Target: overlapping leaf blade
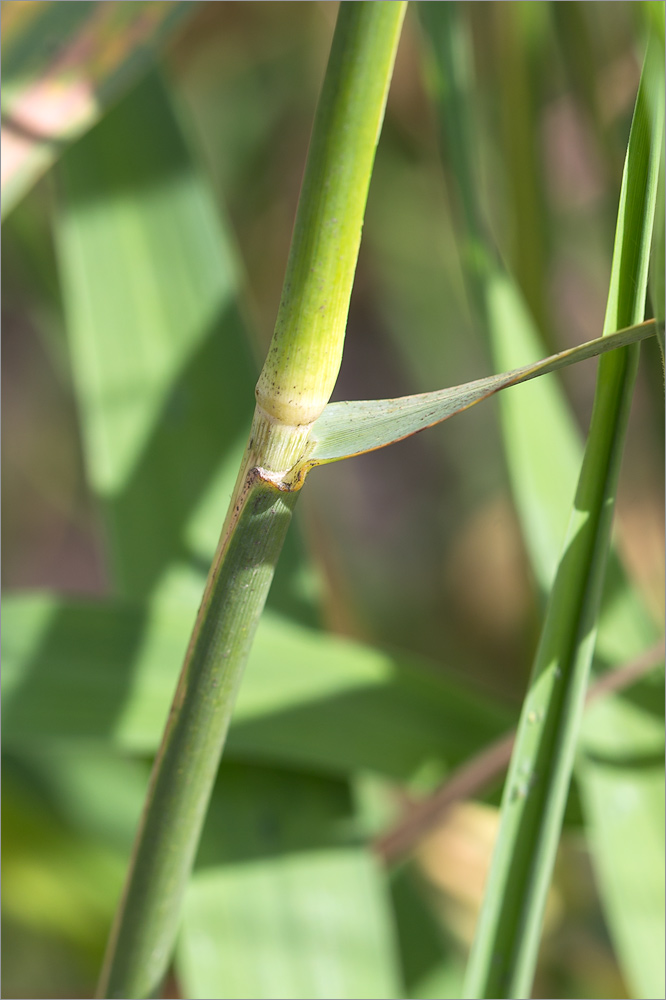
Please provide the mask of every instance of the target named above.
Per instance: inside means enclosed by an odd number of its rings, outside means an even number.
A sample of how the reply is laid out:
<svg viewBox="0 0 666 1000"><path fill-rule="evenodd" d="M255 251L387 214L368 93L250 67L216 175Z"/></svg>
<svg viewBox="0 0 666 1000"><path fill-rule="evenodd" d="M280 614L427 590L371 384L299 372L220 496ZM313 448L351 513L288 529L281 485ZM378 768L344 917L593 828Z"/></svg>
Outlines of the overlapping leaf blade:
<svg viewBox="0 0 666 1000"><path fill-rule="evenodd" d="M457 5L420 5L419 10L434 46L436 84L443 130L463 205L470 251L467 258L475 303L480 307L481 325L498 368L508 367L526 356L536 358L541 350L537 331L515 283L500 264L483 221L474 144L475 108L468 37ZM501 396L500 411L513 489L531 562L544 593L550 588L557 563L581 453L577 431L556 381L547 380ZM584 802L594 800L597 808L588 808L591 843L609 923L621 958L645 955L639 894L628 890L624 860L631 854L644 856L647 867L658 873L663 861L661 822L654 826L663 792L659 780L650 788L639 772L630 797L626 795L626 777L618 769L604 768L604 796L593 793L594 769L580 767L578 775ZM636 656L659 634L638 593L630 586L616 557L611 551L594 663L602 669ZM604 716L613 711L612 733L628 746L631 742L637 712L641 715L644 732L663 740L663 699L651 685L642 684L640 697L613 695L605 702ZM633 960L623 966L638 995L659 994L663 973L657 960ZM620 808L625 810L624 843L608 834ZM655 939L663 936L663 915L656 924ZM595 716L592 712L583 729L585 735ZM610 794L616 777L617 796Z"/></svg>
<svg viewBox="0 0 666 1000"><path fill-rule="evenodd" d="M431 761L443 766L463 758L511 724L511 714L452 681L418 658L377 650L320 633L267 613L261 623L232 724L228 752L238 758L276 761L342 775L363 767L394 778L406 779ZM3 681L6 745L22 746L50 741L95 740L128 752L152 752L158 744L191 626L192 607L171 602L149 606L121 603L68 602L45 595L6 597L3 624Z"/></svg>
<svg viewBox="0 0 666 1000"><path fill-rule="evenodd" d="M28 4L16 2L3 3L2 59L3 63L2 124L2 207L3 217L26 193L35 182L52 165L67 145L86 131L100 117L112 101L118 98L150 67L161 44L192 10L193 4L166 2L119 4L102 4L66 1L57 3L41 2Z"/></svg>
<svg viewBox="0 0 666 1000"><path fill-rule="evenodd" d="M109 553L122 590L133 595L149 592L177 559L182 564L196 556L207 558L215 543L247 434L252 407L253 365L236 301L237 270L231 245L219 222L217 209L182 140L162 82L153 74L64 157L61 165L64 197L56 229L73 368L82 421L86 465L91 486L102 501L110 535Z"/></svg>
<svg viewBox="0 0 666 1000"><path fill-rule="evenodd" d="M391 996L400 994L392 929L388 916L385 884L368 850L353 841L351 803L346 784L328 779L296 775L274 770L225 765L222 770L200 848L197 866L185 902L185 922L177 951L181 982L188 996L241 998L313 996L345 998Z"/></svg>
<svg viewBox="0 0 666 1000"><path fill-rule="evenodd" d="M541 924L572 768L588 674L593 654L620 459L638 358L635 347L606 357L600 366L592 423L563 554L552 589L528 695L525 700L502 804L502 821L470 962L466 989L470 996L528 996L536 963ZM647 81L654 70L655 49L649 49L632 125L620 204L605 329L606 333L643 316L663 126L663 107L655 114L647 96Z"/></svg>

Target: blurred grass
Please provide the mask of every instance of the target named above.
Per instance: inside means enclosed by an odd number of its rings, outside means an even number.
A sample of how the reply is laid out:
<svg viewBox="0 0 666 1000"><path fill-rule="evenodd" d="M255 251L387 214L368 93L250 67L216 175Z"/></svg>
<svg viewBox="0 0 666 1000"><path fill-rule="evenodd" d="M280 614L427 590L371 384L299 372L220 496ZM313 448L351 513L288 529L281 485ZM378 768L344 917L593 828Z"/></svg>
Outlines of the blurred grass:
<svg viewBox="0 0 666 1000"><path fill-rule="evenodd" d="M316 569L321 611L313 612L312 570L294 553L273 593L273 605L369 643L380 642L437 662L443 673L495 698L500 712L516 715L536 640L542 593L527 559L503 464L496 404L487 403L447 427L313 475L296 517ZM494 233L507 253L551 348L562 349L601 332L619 178L640 66L642 23L637 4L503 4L460 4L471 20L477 68L481 189ZM261 361L275 316L309 131L335 13L330 4L244 4L203 4L174 35L161 69L194 161L213 189L206 213L228 218L241 262L238 286L248 317L248 358ZM441 183L451 176L451 147L441 152L414 10L405 27L369 201L342 373L334 399L384 397L439 388L490 373L482 340L466 299L459 253L460 202ZM3 222L3 339L4 585L8 589L41 587L90 595L112 590L112 580L98 511L87 483L50 228L57 196L47 175ZM619 491L617 544L648 607L663 606L663 390L656 345L644 346ZM535 996L626 996L591 878L575 902L567 895L544 943ZM9 913L10 948L5 948L4 989L13 996L89 995L105 928L93 944L26 914ZM456 995L463 945L451 937L451 919L432 906L420 873L411 888L395 892L405 995ZM78 809L60 814L70 846L84 839L100 885L109 886L102 847L112 835L108 819L91 829L89 797L64 763L59 787L68 786ZM58 870L61 840L54 835L30 850L41 881L16 883L19 895L30 884L37 910L47 911L50 873ZM28 787L38 810L52 809L57 779L20 755L15 786L20 804ZM586 428L593 392L593 364L560 380L580 429ZM530 136L514 136L511 111L520 79L529 83ZM428 949L406 932L404 914L418 912L432 932ZM507 153L520 147L536 172L522 187ZM555 886L572 882L569 852L565 848ZM418 786L427 790L442 772L423 764ZM201 573L210 539L197 542ZM38 982L40 960L52 971L47 984ZM7 862L18 856L12 836L5 843ZM580 813L577 830L564 836L580 850ZM115 887L103 892L110 917ZM440 862L456 865L455 845ZM577 949L566 933L578 926Z"/></svg>
<svg viewBox="0 0 666 1000"><path fill-rule="evenodd" d="M631 348L600 361L593 414L564 544L550 591L543 627L503 797L501 824L465 987L473 995L529 995L539 943L541 919L568 792L586 685L596 640L619 467L638 360L638 348ZM630 319L643 318L663 127L663 105L650 97L662 91L659 67L664 53L651 39L639 90L623 178L604 335ZM517 499L523 510L526 541L534 552L547 551L556 558L560 532L553 527L569 505L552 502L561 473L576 475L575 440L565 449L557 448L571 425L558 411L558 399L530 399L519 393L505 406L505 438ZM499 278L485 262L472 276L484 296L489 340L495 354L513 350L509 331L522 329L524 340L536 338L520 315L519 292L512 287L510 274L500 275L501 296L494 290ZM632 921L622 922L611 908L609 915L620 949ZM659 992L658 961L651 977L647 973L639 989ZM626 949L633 953L646 946L646 957L655 953L642 933ZM645 850L642 809L635 810L637 844ZM523 488L532 468L540 471L530 490ZM625 851L620 851L608 868L621 869ZM658 870L658 855L646 862L646 870ZM455 39L455 20L441 40ZM447 79L455 79L453 60L449 57ZM630 602L633 596L625 583L621 599ZM648 813L657 805L648 800L641 805ZM609 830L615 822L611 811L606 817ZM534 438L534 426L542 420L540 432ZM544 511L551 520L538 524ZM536 571L545 569L535 558Z"/></svg>
<svg viewBox="0 0 666 1000"><path fill-rule="evenodd" d="M70 143L81 136L151 65L156 51L188 14L188 5L174 2L135 3L130 7L115 2L102 7L94 3L65 1L57 4L37 0L28 4L12 2L3 3L2 51L3 69L2 111L3 155L2 170L2 216L13 208Z"/></svg>

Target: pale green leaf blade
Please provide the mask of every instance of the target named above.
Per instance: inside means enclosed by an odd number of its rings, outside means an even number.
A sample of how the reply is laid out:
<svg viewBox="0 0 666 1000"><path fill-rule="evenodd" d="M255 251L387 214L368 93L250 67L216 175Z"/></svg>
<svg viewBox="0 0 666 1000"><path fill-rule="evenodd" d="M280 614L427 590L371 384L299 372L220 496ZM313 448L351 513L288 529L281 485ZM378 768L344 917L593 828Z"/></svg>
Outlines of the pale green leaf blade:
<svg viewBox="0 0 666 1000"><path fill-rule="evenodd" d="M396 399L340 402L329 404L314 425L311 436L313 446L306 460L307 465L317 465L361 454L394 443L422 430L437 424L504 389L552 372L567 366L654 335L657 327L653 321L647 321L605 337L590 341L533 364L450 388Z"/></svg>
<svg viewBox="0 0 666 1000"><path fill-rule="evenodd" d="M629 348L601 361L591 427L564 552L552 590L529 691L524 705L503 799L501 824L469 966L466 990L470 996L529 996L536 961L545 899L550 881L573 764L589 668L593 654L620 459L637 362L636 348ZM655 49L649 47L632 125L620 203L605 332L640 319L644 309L649 255L663 128L663 107L655 114L647 98L647 81L654 67Z"/></svg>
<svg viewBox="0 0 666 1000"><path fill-rule="evenodd" d="M131 4L76 2L23 3L14 1L3 4L2 59L2 212L4 217L60 155L64 147L82 135L152 64L166 39L192 10L193 4L174 2L136 2Z"/></svg>
<svg viewBox="0 0 666 1000"><path fill-rule="evenodd" d="M343 998L395 996L400 994L387 888L370 852L350 838L351 804L347 787L339 782L273 770L223 766L205 826L198 863L185 899L182 928L176 958L178 975L188 997L252 998L332 997Z"/></svg>
<svg viewBox="0 0 666 1000"><path fill-rule="evenodd" d="M425 766L448 767L497 736L511 724L511 713L454 682L426 661L329 636L269 613L262 618L231 725L227 752L236 758L271 760L341 775L363 767L394 778L408 779ZM80 740L109 743L124 751L151 753L157 748L195 614L194 606L168 602L147 606L124 603L66 602L45 594L4 598L2 641L3 660L4 736L8 746Z"/></svg>
<svg viewBox="0 0 666 1000"><path fill-rule="evenodd" d="M526 357L536 358L543 350L538 332L517 286L502 265L485 225L473 138L474 107L471 48L458 4L419 4L419 12L433 44L433 65L442 129L447 138L446 149L465 210L468 266L473 302L480 309L481 331L485 334L497 368L508 368ZM563 394L555 380L545 380L502 395L500 405L508 466L526 544L535 574L546 594L556 570L581 454L577 430ZM631 797L626 794L627 773L603 763L592 751L578 774L583 803L595 803L586 809L593 855L608 923L627 976L638 995L651 996L663 993L662 973L647 986L645 977L655 966L654 960L625 962L625 956L643 954L642 917L636 906L640 893L624 894L627 854L645 857L645 871L659 872L663 862L662 819L654 826L662 793L638 774ZM658 636L657 630L637 591L630 586L617 557L611 552L595 656L598 667L615 666L635 656ZM635 714L640 712L646 730L653 728L655 707L663 706L663 692L639 703L625 695L613 694L613 736L625 743L635 735ZM625 811L624 840L608 835L617 819L617 801ZM655 941L664 937L663 910L654 930ZM596 787L599 764L603 769L601 794ZM657 320L661 294L654 295ZM614 775L618 781L617 795L611 793ZM645 976L634 979L639 964ZM584 739L590 730L586 719L583 728ZM660 280L658 266L653 275Z"/></svg>
<svg viewBox="0 0 666 1000"><path fill-rule="evenodd" d="M454 942L445 939L436 909L436 899L430 892L431 887L422 880L419 865L401 865L392 870L390 883L406 996L432 1000L460 997L464 973L464 960Z"/></svg>
<svg viewBox="0 0 666 1000"><path fill-rule="evenodd" d="M662 374L664 373L666 347L663 323L666 310L666 293L665 286L666 280L665 197L664 162L664 149L662 145L661 162L659 172L659 181L655 214L655 229L652 247L649 280L650 296L653 314L660 326L657 332L658 342L661 350Z"/></svg>
<svg viewBox="0 0 666 1000"><path fill-rule="evenodd" d="M28 781L26 764L7 752L3 759L3 933L14 922L60 940L91 950L99 949L116 895L122 885L123 857L65 821L49 795L40 794L39 778L32 772ZM3 954L3 978L10 964Z"/></svg>
<svg viewBox="0 0 666 1000"><path fill-rule="evenodd" d="M634 697L615 695L585 718L577 760L577 774L602 901L622 967L636 997L660 996L665 990L666 874L664 867L664 715L663 676L652 684L644 682ZM638 164L627 185L627 215L633 200L635 214L655 212L651 263L648 226L639 234L627 224L623 259L633 254L636 283L618 281L618 291L605 320L608 328L641 309L649 263L652 268L652 306L659 320L663 315L663 237L664 48L657 35L650 40L642 81L644 143L650 143L650 165ZM628 652L631 656L646 634L655 635L654 624L645 624L646 615L636 592L626 585L616 564L611 564L606 586L606 597L599 623L597 655L613 663ZM658 334L663 342L663 326Z"/></svg>
<svg viewBox="0 0 666 1000"><path fill-rule="evenodd" d="M440 125L455 184L455 197L464 209L464 229L461 238L470 305L477 311L480 330L496 370L509 369L527 360L536 361L544 350L544 342L520 288L504 263L486 218L479 174L480 144L476 131L478 114L473 51L469 19L459 4L419 4L417 8L431 46L427 54L432 57L433 79ZM558 381L549 379L524 385L517 391L501 395L499 404L506 459L522 531L535 575L545 595L549 590L556 571L583 452L576 424Z"/></svg>
<svg viewBox="0 0 666 1000"><path fill-rule="evenodd" d="M451 163L456 200L463 205L465 226L461 238L470 303L478 314L480 333L484 336L495 370L509 369L528 360L536 361L544 350L543 339L517 283L505 265L491 235L482 197L478 163L480 143L476 134L478 115L473 51L469 19L459 4L421 4L417 7L429 41L440 128L446 144L447 161ZM549 379L524 385L517 391L500 396L500 411L507 465L524 538L536 577L544 593L548 592L556 571L583 450L576 424L558 381Z"/></svg>
<svg viewBox="0 0 666 1000"><path fill-rule="evenodd" d="M532 382L511 393L504 393L499 400L502 429L507 464L522 531L535 575L543 595L547 594L555 576L582 456L582 445L577 427L562 388L554 378ZM495 366L502 368L514 364L518 356L537 357L542 350L541 339L519 289L510 275L498 267L488 274L485 299L491 349Z"/></svg>
<svg viewBox="0 0 666 1000"><path fill-rule="evenodd" d="M160 583L173 562L210 561L235 479L250 422L256 373L237 304L238 276L234 252L211 193L192 160L177 123L165 86L152 74L63 157L60 166L63 194L55 228L75 386L80 412L87 472L91 487L101 501L109 533L109 556L122 592L141 595Z"/></svg>
<svg viewBox="0 0 666 1000"><path fill-rule="evenodd" d="M663 705L663 672L659 672L650 683L647 678L632 698L605 698L586 713L577 765L577 777L582 794L591 847L603 904L610 921L619 959L635 996L647 999L664 993L664 923L666 874L664 864L664 722L658 711L646 710L646 705Z"/></svg>

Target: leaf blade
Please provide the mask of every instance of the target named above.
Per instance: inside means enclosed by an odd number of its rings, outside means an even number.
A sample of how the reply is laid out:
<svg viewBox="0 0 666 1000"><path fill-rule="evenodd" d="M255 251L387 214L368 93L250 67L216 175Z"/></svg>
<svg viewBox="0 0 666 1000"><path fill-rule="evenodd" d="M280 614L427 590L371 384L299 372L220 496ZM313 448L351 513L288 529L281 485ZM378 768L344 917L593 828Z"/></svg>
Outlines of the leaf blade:
<svg viewBox="0 0 666 1000"><path fill-rule="evenodd" d="M407 780L429 762L448 767L505 730L512 723L511 713L447 678L426 661L326 635L268 612L263 617L231 724L228 753L241 760L271 760L291 766L317 768L326 773L344 775L363 767L398 780ZM195 613L195 606L167 601L151 605L119 601L101 603L69 601L43 594L4 597L2 639L6 745L94 740L126 752L144 754L156 751Z"/></svg>
<svg viewBox="0 0 666 1000"><path fill-rule="evenodd" d="M399 989L386 891L374 860L363 846L356 844L343 832L352 819L349 791L342 782L272 769L227 765L222 768L209 813L195 872L186 896L183 921L176 958L179 977L188 996L288 998L298 996L353 998L398 995Z"/></svg>
<svg viewBox="0 0 666 1000"><path fill-rule="evenodd" d="M191 11L188 4L167 2L100 6L92 3L62 4L39 3L28 5L12 2L3 5L2 190L2 213L4 217L55 162L65 145L79 137L100 117L107 106L121 95L153 62L158 48Z"/></svg>
<svg viewBox="0 0 666 1000"><path fill-rule="evenodd" d="M657 325L650 320L564 351L543 360L506 372L447 389L394 399L330 403L314 425L311 437L314 445L306 460L307 465L322 464L354 456L386 446L439 423L504 389L640 340L657 332Z"/></svg>
<svg viewBox="0 0 666 1000"><path fill-rule="evenodd" d="M471 69L471 42L464 29L458 5L419 5L419 13L433 45L435 79L442 132L446 138L446 152L465 212L466 257L471 303L479 309L480 326L498 369L509 367L524 357L538 357L540 337L516 283L504 267L486 224L476 167L480 147L474 143L473 126L476 116ZM501 396L500 409L509 473L529 557L543 593L547 594L555 574L580 461L579 435L563 394L553 379ZM625 975L637 995L649 996L663 993L663 968L649 978L660 960L626 961L624 957L642 955L644 940L636 929L642 925L628 901L637 899L635 891L626 895L624 905L617 902L623 895L616 884L623 871L623 853L645 854L649 845L660 845L650 854L653 871L658 872L663 861L663 835L655 836L653 791L647 782L636 782L631 806L625 792L625 774L603 765L603 775L597 774L594 749L600 737L586 717L583 727L583 750L577 762L577 775L605 914ZM636 589L630 584L616 555L611 552L595 656L595 668L605 670L633 657L658 637L658 630ZM631 742L638 703L619 693L607 698L613 705L613 735ZM618 775L618 797L632 814L631 839L622 844L608 835L616 813L617 796L612 793L614 773ZM663 691L641 701L644 727L652 729L655 709L663 704ZM660 320L663 299L657 283L653 311ZM664 939L663 909L655 930L655 946ZM604 794L597 794L596 780L604 781Z"/></svg>
<svg viewBox="0 0 666 1000"><path fill-rule="evenodd" d="M212 196L183 139L164 83L152 73L64 157L59 165L63 194L56 221L56 235L76 393L80 409L87 475L93 491L100 500L109 538L109 558L122 593L139 597L174 573L172 563L179 563L184 576L193 556L208 561L215 549L221 518L236 478L251 417L253 387L256 373L238 303L238 269L231 240L222 223ZM119 158L119 149L131 151Z"/></svg>
<svg viewBox="0 0 666 1000"><path fill-rule="evenodd" d="M553 586L503 797L501 824L469 966L465 992L471 996L529 996L535 966L546 895L551 876L574 759L588 675L594 649L623 437L627 422L637 362L637 348L630 347L601 361L590 430L564 551ZM607 312L604 327L606 334L617 326L639 319L644 309L649 255L663 126L663 108L655 115L646 98L647 78L654 65L655 49L649 46L637 99L623 178Z"/></svg>

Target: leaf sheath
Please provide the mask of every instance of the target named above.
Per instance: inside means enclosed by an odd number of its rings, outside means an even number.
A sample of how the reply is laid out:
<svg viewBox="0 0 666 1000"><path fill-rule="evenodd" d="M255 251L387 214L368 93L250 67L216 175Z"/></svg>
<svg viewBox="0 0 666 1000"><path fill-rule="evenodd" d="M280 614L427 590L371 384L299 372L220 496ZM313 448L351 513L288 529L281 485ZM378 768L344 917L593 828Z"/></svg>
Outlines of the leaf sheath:
<svg viewBox="0 0 666 1000"><path fill-rule="evenodd" d="M152 996L158 988L170 958L179 923L180 905L192 866L241 677L298 494L282 492L250 471L232 528L224 534L213 565L154 770L122 903L114 924L98 994L107 997Z"/></svg>
<svg viewBox="0 0 666 1000"><path fill-rule="evenodd" d="M98 994L107 997L145 997L154 995L166 970L177 934L182 899L195 855L237 691L298 493L283 482L283 475L299 457L308 426L328 402L339 367L347 308L356 264L365 200L406 3L342 3L314 128L276 332L256 390L257 404L250 439L194 630L153 774L124 894L108 947Z"/></svg>

